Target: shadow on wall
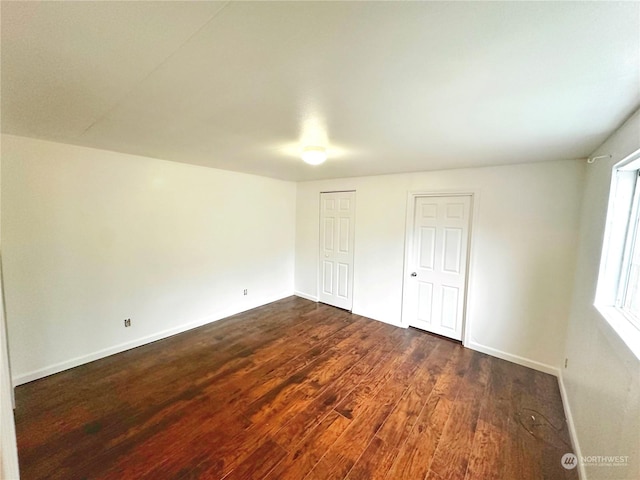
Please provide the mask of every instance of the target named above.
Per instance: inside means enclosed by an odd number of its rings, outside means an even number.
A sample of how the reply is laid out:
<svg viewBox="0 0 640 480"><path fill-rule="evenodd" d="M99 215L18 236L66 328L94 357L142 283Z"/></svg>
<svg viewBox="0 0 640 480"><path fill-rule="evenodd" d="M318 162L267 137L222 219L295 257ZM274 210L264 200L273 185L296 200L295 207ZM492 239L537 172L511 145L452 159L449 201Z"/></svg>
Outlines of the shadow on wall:
<svg viewBox="0 0 640 480"><path fill-rule="evenodd" d="M474 283L469 289L476 288L471 299L474 305L474 311L486 318L481 331L477 328L471 333L473 341L485 345L502 345L499 349L508 352L528 351L534 353L531 358L542 358L549 357L548 352L560 352L564 342L565 328L564 322L569 313L564 296L573 276L573 271L567 271L558 266L566 264L566 233L545 232L545 244L535 244L522 230L511 228L500 228L475 240L482 257L475 261L476 271L471 273ZM501 325L489 320L493 315L501 317L520 317L516 320ZM559 367L561 358L549 358L546 363L553 367ZM500 285L508 289L498 290L495 285ZM516 278L518 282L509 281Z"/></svg>

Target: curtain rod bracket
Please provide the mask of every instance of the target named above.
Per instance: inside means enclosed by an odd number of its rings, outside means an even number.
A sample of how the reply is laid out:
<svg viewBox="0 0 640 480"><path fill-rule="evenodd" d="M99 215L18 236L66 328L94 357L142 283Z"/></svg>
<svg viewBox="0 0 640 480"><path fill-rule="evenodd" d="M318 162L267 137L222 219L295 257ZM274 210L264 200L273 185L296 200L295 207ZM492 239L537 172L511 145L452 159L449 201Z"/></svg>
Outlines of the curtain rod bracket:
<svg viewBox="0 0 640 480"><path fill-rule="evenodd" d="M608 159L612 158L612 155L598 155L600 156L591 157L587 158L587 163L592 164L601 159Z"/></svg>

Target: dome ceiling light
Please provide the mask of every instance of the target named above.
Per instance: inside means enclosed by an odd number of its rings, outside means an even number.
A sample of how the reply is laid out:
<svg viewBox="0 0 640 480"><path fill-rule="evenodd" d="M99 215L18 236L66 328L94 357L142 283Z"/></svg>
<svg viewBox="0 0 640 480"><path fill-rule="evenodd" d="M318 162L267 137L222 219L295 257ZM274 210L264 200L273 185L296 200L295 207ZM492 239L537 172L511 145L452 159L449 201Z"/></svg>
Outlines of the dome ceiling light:
<svg viewBox="0 0 640 480"><path fill-rule="evenodd" d="M327 157L326 149L324 147L316 146L308 146L303 149L302 154L302 160L306 163L312 165L317 165L321 164L326 161Z"/></svg>

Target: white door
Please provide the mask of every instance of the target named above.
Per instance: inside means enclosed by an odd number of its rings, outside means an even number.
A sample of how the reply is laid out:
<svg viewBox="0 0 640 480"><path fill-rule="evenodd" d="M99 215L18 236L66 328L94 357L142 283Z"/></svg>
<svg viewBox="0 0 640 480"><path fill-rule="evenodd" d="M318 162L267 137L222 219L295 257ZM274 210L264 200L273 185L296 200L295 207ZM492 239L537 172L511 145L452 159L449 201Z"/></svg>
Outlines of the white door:
<svg viewBox="0 0 640 480"><path fill-rule="evenodd" d="M353 295L354 227L355 205L355 191L341 192L321 193L320 232L320 278L319 301L325 303L348 310L352 310Z"/></svg>
<svg viewBox="0 0 640 480"><path fill-rule="evenodd" d="M415 201L412 227L408 232L407 244L408 248L408 259L404 291L403 320L410 325L441 335L462 341L470 222L471 195L460 196L416 196Z"/></svg>

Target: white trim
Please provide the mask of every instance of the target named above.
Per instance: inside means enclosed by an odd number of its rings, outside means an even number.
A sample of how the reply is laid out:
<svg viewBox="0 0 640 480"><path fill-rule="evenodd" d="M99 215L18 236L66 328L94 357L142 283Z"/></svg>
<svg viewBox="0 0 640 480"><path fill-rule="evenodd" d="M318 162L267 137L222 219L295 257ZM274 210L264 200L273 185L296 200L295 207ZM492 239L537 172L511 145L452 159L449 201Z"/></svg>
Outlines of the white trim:
<svg viewBox="0 0 640 480"><path fill-rule="evenodd" d="M465 285L465 297L463 313L462 342L463 346L470 348L471 340L470 335L471 329L470 302L471 294L470 283L475 255L474 226L477 225L479 208L480 191L475 188L465 188L461 189L438 189L426 191L408 191L405 227L404 258L402 285L401 317L400 326L408 329L409 323L405 316L406 285L407 276L410 268L411 245L409 245L413 230L413 221L416 198L428 196L470 196L470 208L468 249Z"/></svg>
<svg viewBox="0 0 640 480"><path fill-rule="evenodd" d="M205 318L168 329L131 341L112 346L89 354L77 357L13 377L13 387L26 383L103 358L162 339L226 318L233 315L277 301L293 295L289 292L264 299L253 304L240 306L236 308L220 312Z"/></svg>
<svg viewBox="0 0 640 480"><path fill-rule="evenodd" d="M582 456L577 433L564 382L562 370L560 370L557 378L565 415L567 422L571 444L572 444L573 452L578 457L578 464L577 471L580 480L587 480L585 467L581 460Z"/></svg>
<svg viewBox="0 0 640 480"><path fill-rule="evenodd" d="M296 296L312 301L317 303L318 301L318 297L313 295L309 294L299 291L295 291L294 294Z"/></svg>
<svg viewBox="0 0 640 480"><path fill-rule="evenodd" d="M466 347L476 351L490 355L516 364L520 365L558 377L560 372L558 368L551 365L546 364L533 360L496 349L471 341Z"/></svg>
<svg viewBox="0 0 640 480"><path fill-rule="evenodd" d="M473 265L477 257L475 253L476 251L476 244L474 230L478 224L479 219L480 201L480 192L478 189L472 190L468 190L472 192L471 205L471 214L469 228L468 257L467 272L467 278L465 296L465 308L463 328L463 346L467 347L472 342L471 335L471 305L472 295L471 283L472 273L476 270Z"/></svg>
<svg viewBox="0 0 640 480"><path fill-rule="evenodd" d="M4 305L2 283L2 276L0 271L0 477L9 480L18 480L20 475L19 468L17 445L14 416L13 410L15 407L13 396L13 390L10 380L10 365L8 351L7 333L4 312Z"/></svg>
<svg viewBox="0 0 640 480"><path fill-rule="evenodd" d="M634 191L636 180L634 172L617 171L613 169L611 173L611 178L604 233L600 259L596 292L594 304L615 305L616 301L619 280L621 275L622 261L627 234L627 228L632 208Z"/></svg>
<svg viewBox="0 0 640 480"><path fill-rule="evenodd" d="M614 165L613 169L621 170L626 171L631 171L640 169L640 148L639 148Z"/></svg>
<svg viewBox="0 0 640 480"><path fill-rule="evenodd" d="M628 262L631 251L629 237L634 235L638 213L638 176L637 172L640 165L640 148L612 166L611 179L603 240L594 305L604 320L601 329L607 337L617 336L636 358L640 359L640 332L636 322L630 320L621 309L623 298L621 290L626 289L626 281L623 269Z"/></svg>

